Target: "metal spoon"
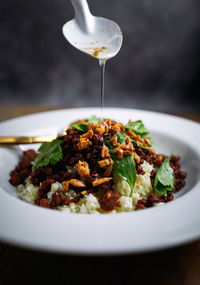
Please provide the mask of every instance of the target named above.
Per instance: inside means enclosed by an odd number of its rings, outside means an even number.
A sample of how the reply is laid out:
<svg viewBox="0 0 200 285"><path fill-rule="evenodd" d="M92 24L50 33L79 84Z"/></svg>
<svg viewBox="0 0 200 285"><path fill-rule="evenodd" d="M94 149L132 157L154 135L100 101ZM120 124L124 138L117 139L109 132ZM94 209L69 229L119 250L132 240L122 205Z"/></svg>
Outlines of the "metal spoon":
<svg viewBox="0 0 200 285"><path fill-rule="evenodd" d="M75 11L75 18L66 23L63 27L63 33L65 37L69 42L73 46L78 49L87 54L97 58L100 60L106 60L115 56L119 51L121 47L123 37L119 26L113 21L100 17L93 16L90 12L88 5L86 0L71 0Z"/></svg>

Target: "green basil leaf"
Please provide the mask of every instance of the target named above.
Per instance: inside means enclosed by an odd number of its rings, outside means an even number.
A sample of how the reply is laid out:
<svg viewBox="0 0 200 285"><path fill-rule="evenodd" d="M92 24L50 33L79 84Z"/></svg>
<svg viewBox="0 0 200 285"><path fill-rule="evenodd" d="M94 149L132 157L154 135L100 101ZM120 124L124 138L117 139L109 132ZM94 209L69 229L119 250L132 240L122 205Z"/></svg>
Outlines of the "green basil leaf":
<svg viewBox="0 0 200 285"><path fill-rule="evenodd" d="M138 121L131 122L125 125L125 128L128 130L129 129L135 132L135 134L142 136L140 137L144 137L148 134L150 133L148 131L141 120L136 120Z"/></svg>
<svg viewBox="0 0 200 285"><path fill-rule="evenodd" d="M95 116L91 116L85 123L76 123L71 125L71 127L80 131L85 132L87 131L87 126L88 124L93 122L97 124L97 123L101 121L99 118L94 115Z"/></svg>
<svg viewBox="0 0 200 285"><path fill-rule="evenodd" d="M135 162L133 156L126 156L121 159L118 159L116 156L112 151L114 148L112 144L109 140L106 140L105 143L108 147L110 151L111 158L112 158L114 163L113 167L113 171L114 175L117 175L123 178L129 185L131 189L131 192L130 197L132 194L133 190L136 180L136 169ZM116 135L118 139L118 142L121 143L125 140L127 136L125 133L121 133L117 132Z"/></svg>
<svg viewBox="0 0 200 285"><path fill-rule="evenodd" d="M49 164L55 165L59 160L61 160L63 156L62 149L60 145L63 141L62 139L58 138L48 143L43 143L40 147L38 151L39 151L39 155L34 159L33 166L34 169L39 167L46 166Z"/></svg>
<svg viewBox="0 0 200 285"><path fill-rule="evenodd" d="M87 124L85 123L79 123L75 124L72 124L71 127L80 131L85 132L87 131Z"/></svg>
<svg viewBox="0 0 200 285"><path fill-rule="evenodd" d="M154 188L157 193L162 194L166 194L167 192L172 190L174 186L174 171L170 165L170 161L171 157L169 157L165 159L161 166L157 171L154 182Z"/></svg>
<svg viewBox="0 0 200 285"><path fill-rule="evenodd" d="M120 143L121 143L126 140L127 136L126 133L122 133L118 132L116 134L117 138L117 142Z"/></svg>
<svg viewBox="0 0 200 285"><path fill-rule="evenodd" d="M97 124L97 123L101 121L101 119L97 117L95 115L91 116L88 120L87 123L89 123L93 122Z"/></svg>
<svg viewBox="0 0 200 285"><path fill-rule="evenodd" d="M129 185L131 189L131 192L130 197L132 194L133 190L136 180L136 171L135 162L133 156L126 156L121 159L113 158L114 164L113 169L113 173L121 177L125 180L126 180Z"/></svg>

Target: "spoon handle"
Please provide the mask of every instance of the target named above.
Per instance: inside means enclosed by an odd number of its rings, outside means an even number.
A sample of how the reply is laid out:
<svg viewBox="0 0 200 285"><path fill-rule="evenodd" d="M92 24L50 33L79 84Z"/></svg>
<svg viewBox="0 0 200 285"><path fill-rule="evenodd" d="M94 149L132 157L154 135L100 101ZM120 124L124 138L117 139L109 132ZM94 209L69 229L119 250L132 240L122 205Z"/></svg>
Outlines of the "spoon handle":
<svg viewBox="0 0 200 285"><path fill-rule="evenodd" d="M0 137L0 145L5 144L3 145L7 144L11 145L12 144L29 144L38 143L49 142L56 138L55 136L39 136L35 137L19 136L7 136L3 137Z"/></svg>
<svg viewBox="0 0 200 285"><path fill-rule="evenodd" d="M91 30L93 26L93 17L91 13L90 12L89 7L87 1L88 0L71 0L72 3L75 11L75 19L77 22L79 26L84 32L89 33L87 32L92 32Z"/></svg>

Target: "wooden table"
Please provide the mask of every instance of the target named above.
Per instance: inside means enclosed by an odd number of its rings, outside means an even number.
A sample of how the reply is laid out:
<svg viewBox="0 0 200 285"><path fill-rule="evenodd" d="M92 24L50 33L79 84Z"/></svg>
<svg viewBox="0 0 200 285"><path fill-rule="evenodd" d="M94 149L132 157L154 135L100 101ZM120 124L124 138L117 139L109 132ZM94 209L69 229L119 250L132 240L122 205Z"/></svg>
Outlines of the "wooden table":
<svg viewBox="0 0 200 285"><path fill-rule="evenodd" d="M200 240L192 243L172 249L141 255L118 256L110 257L85 257L50 254L22 249L4 244L0 244L0 284L27 284L35 282L35 284L54 282L62 284L94 284L147 284L157 284L166 285L170 284L192 285L196 285L200 284ZM26 114L58 108L51 108L39 106L0 106L0 121L10 118ZM200 114L181 114L183 116L200 122Z"/></svg>

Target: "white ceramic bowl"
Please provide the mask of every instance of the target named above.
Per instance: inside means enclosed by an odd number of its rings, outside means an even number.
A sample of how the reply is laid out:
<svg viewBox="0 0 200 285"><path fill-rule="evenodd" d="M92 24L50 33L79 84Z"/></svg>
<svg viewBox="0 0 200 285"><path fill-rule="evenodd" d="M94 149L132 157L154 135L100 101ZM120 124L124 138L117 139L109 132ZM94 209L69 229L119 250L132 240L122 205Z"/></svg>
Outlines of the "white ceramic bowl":
<svg viewBox="0 0 200 285"><path fill-rule="evenodd" d="M105 108L103 116L121 121L123 123L130 119L135 120L141 119L150 131L151 135L158 145L157 151L167 154L173 153L182 157L181 164L183 170L187 171L188 175L185 188L176 194L175 200L164 205L139 211L126 213L93 215L66 213L31 205L17 198L15 188L8 183L9 173L16 165L23 150L33 148L32 145L22 145L10 147L0 147L0 239L8 243L34 249L53 252L76 254L85 254L96 255L126 253L139 253L176 246L200 238L200 213L199 209L200 193L200 125L195 122L160 113L130 109ZM0 135L55 135L67 126L71 122L80 118L86 118L92 115L101 116L101 110L93 108L86 108L82 109L71 109L46 112L22 117L4 122L0 124Z"/></svg>

